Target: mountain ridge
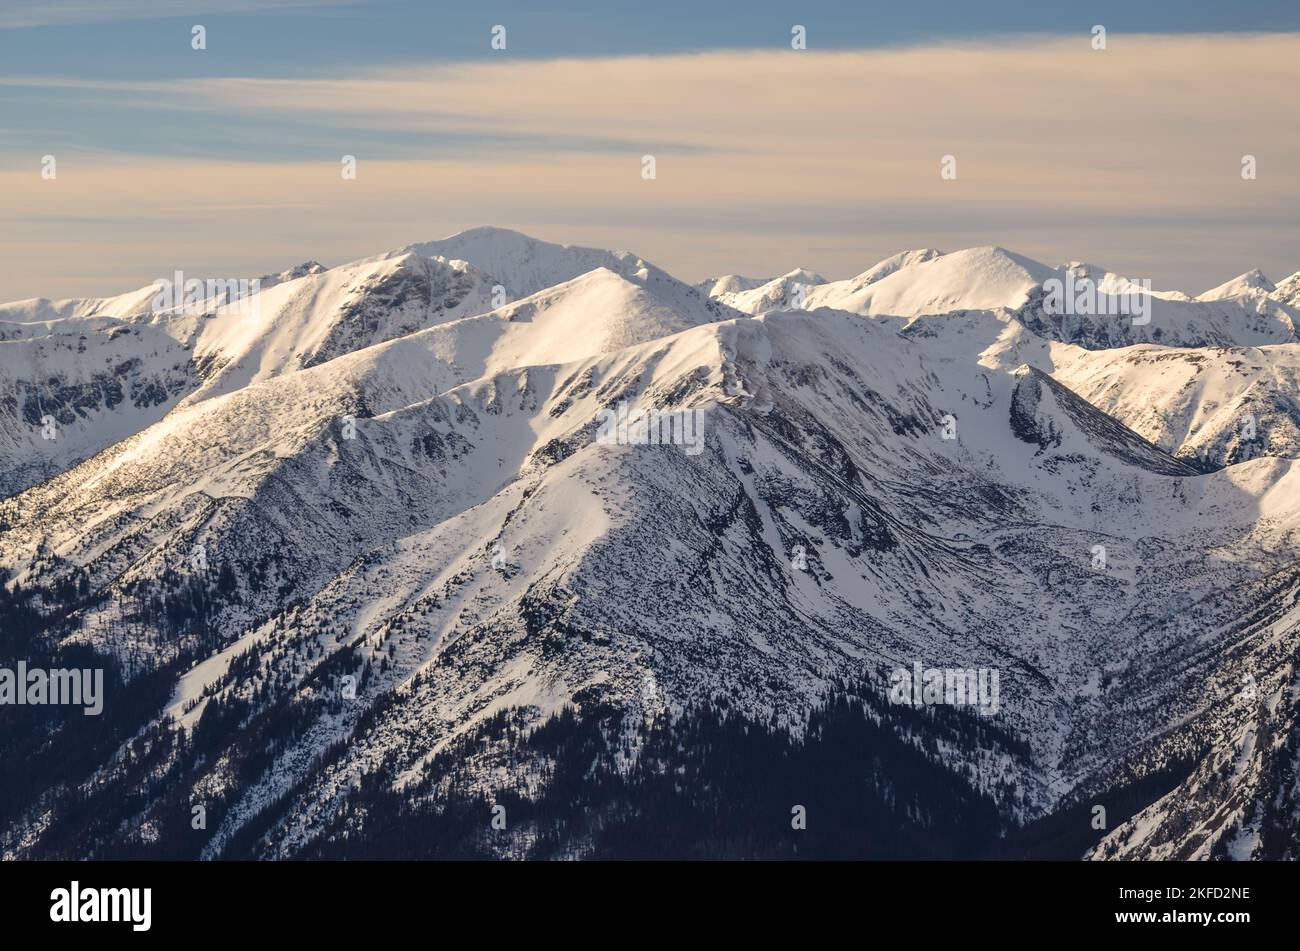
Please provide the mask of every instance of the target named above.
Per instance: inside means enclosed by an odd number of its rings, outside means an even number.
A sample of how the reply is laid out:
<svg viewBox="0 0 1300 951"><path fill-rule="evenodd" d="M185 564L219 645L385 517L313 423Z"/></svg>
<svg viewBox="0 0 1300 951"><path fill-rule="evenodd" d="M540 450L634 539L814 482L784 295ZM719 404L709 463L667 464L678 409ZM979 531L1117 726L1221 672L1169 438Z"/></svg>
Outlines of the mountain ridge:
<svg viewBox="0 0 1300 951"><path fill-rule="evenodd" d="M632 254L550 244L497 229L478 229L324 270L304 265L261 293L270 326L242 327L223 311L164 324L149 313L6 324L0 359L16 397L3 407L24 439L3 447L0 553L6 611L30 620L33 652L90 651L118 673L113 704L114 740L82 750L80 775L42 786L53 745L32 752L31 782L0 810L0 848L6 856L57 856L74 839L96 854L288 858L333 851L380 801L404 815L398 838L449 815L447 753L468 750L454 780L458 794L540 808L558 764L575 755L632 776L639 756L684 769L658 731L703 729L715 709L814 757L826 715L926 781L992 825L980 849L1139 779L1156 794L1112 828L1078 830L1075 858L1297 854L1273 829L1293 807L1280 759L1248 736L1295 744L1296 720L1286 701L1300 629L1292 604L1300 531L1300 465L1290 452L1288 304L1253 288L1224 303L1161 296L1151 315L1163 345L1109 317L1082 331L1044 310L1042 283L1064 273L997 248L904 252L843 283L798 270L766 282L714 281L715 301ZM166 378L158 403L69 399L66 457L23 471L40 435L29 420L56 366L62 389L103 387L86 368L154 347L122 376L140 390ZM913 666L1000 671L997 715L893 707L887 678ZM525 824L457 846L503 857L532 854L542 826ZM176 837L177 789L212 803L213 831L198 843ZM1253 409L1266 452L1196 454L1198 446L1228 444L1227 421ZM671 420L656 443L629 427L601 439L602 417ZM906 822L884 794L871 807L880 823ZM844 782L879 784L885 777L848 762ZM1280 341L1259 347L1203 341L1236 334ZM690 425L703 441L698 454L673 441ZM52 720L38 727L72 744L71 725ZM584 852L592 827L562 844L565 855ZM1180 826L1178 814L1206 817L1202 829ZM0 766L27 747L0 745ZM1183 375L1161 385L1162 360Z"/></svg>

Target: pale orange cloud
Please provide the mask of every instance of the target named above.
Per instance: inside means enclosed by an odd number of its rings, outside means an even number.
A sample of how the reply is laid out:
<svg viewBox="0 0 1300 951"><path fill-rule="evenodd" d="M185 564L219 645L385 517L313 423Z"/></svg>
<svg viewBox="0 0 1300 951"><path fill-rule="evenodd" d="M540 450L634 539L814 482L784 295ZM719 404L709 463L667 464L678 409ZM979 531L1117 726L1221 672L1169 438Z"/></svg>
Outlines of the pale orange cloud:
<svg viewBox="0 0 1300 951"><path fill-rule="evenodd" d="M779 272L801 264L844 276L904 247L999 243L1051 261L1082 257L1193 292L1256 264L1280 276L1300 268L1300 126L1294 120L1294 93L1300 86L1300 36L1153 37L1112 35L1104 53L1077 39L850 52L729 52L588 60L502 60L450 66L417 66L327 79L219 79L166 85L121 83L85 93L139 99L192 109L195 122L312 117L339 129L329 154L311 162L215 161L101 154L61 155L57 181L41 181L36 167L0 171L6 227L0 250L14 268L0 279L0 297L119 291L177 267L212 273L259 273L313 256L332 263L478 224L511 225L555 240L629 247L690 279L722 271ZM446 134L448 144L390 162L367 157L367 146L381 135ZM337 160L346 153L359 159L358 180L343 181ZM1241 156L1257 156L1258 180L1242 181ZM641 154L657 156L657 180L641 179ZM939 177L943 155L956 156L957 181Z"/></svg>

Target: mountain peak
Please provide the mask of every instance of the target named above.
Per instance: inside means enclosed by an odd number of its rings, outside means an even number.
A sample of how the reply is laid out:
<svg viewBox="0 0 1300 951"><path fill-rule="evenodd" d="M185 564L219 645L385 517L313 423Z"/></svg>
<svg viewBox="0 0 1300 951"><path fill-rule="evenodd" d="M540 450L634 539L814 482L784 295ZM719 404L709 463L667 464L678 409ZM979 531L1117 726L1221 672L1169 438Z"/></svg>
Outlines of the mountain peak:
<svg viewBox="0 0 1300 951"><path fill-rule="evenodd" d="M815 272L802 267L798 267L781 276L778 280L799 282L809 285L818 285L827 283L826 278Z"/></svg>
<svg viewBox="0 0 1300 951"><path fill-rule="evenodd" d="M904 251L884 259L851 279L853 286L862 288L891 274L898 270L935 259L942 256L944 252L928 248Z"/></svg>
<svg viewBox="0 0 1300 951"><path fill-rule="evenodd" d="M1300 270L1278 283L1269 295L1282 302L1300 306Z"/></svg>
<svg viewBox="0 0 1300 951"><path fill-rule="evenodd" d="M1054 270L1039 262L996 246L982 246L944 253L926 249L896 255L849 281L837 282L817 287L809 297L809 307L825 306L866 315L916 316L970 310L993 310L1019 307L1025 302L1031 289L1054 274Z"/></svg>
<svg viewBox="0 0 1300 951"><path fill-rule="evenodd" d="M546 241L504 228L485 226L462 231L443 239L409 245L382 256L389 257L407 254L464 261L497 279L514 299L528 296L602 266L629 277L645 270L647 277L651 270L668 277L630 252L560 244Z"/></svg>
<svg viewBox="0 0 1300 951"><path fill-rule="evenodd" d="M266 289L279 284L309 276L321 274L329 269L313 259L275 274L262 275L258 280L262 289Z"/></svg>
<svg viewBox="0 0 1300 951"><path fill-rule="evenodd" d="M1254 268L1226 282L1199 295L1199 300L1216 300L1246 295L1256 291L1267 295L1276 289L1274 284L1263 274L1259 268Z"/></svg>

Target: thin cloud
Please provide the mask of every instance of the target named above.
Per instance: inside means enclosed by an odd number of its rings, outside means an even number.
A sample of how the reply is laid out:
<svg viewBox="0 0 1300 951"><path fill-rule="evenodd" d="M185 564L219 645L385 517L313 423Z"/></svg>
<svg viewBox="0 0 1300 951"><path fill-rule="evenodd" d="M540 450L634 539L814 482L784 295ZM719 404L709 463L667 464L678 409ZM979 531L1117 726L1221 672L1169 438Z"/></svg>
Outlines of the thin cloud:
<svg viewBox="0 0 1300 951"><path fill-rule="evenodd" d="M122 231L171 220L165 252L218 269L236 256L259 273L289 264L284 251L335 262L484 223L517 227L554 240L629 247L692 280L710 272L783 273L798 264L843 277L907 247L1000 244L1048 261L1084 259L1191 292L1253 266L1280 276L1300 269L1300 127L1288 120L1300 79L1300 35L1234 36L1128 37L1105 52L1093 51L1085 38L851 52L722 52L666 56L408 66L337 77L196 79L173 84L112 82L112 95L147 122L149 107L169 110L179 149L192 141L175 115L191 116L195 127L225 129L240 148L209 157L103 153L60 155L58 182L40 181L35 155L7 155L0 181L8 215L28 220L44 214L119 215L124 227L102 236L101 266L121 255ZM64 241L95 242L97 235L72 234L52 221L6 251L15 264L0 297L90 292L58 252ZM273 133L277 120L294 130L294 155L269 161L256 135ZM343 155L357 156L358 180L342 181L338 165ZM1245 182L1240 173L1243 154L1257 156L1259 179ZM640 178L643 154L657 155L657 179ZM957 180L939 176L944 155L956 156ZM227 201L246 210L226 215L211 207Z"/></svg>
<svg viewBox="0 0 1300 951"><path fill-rule="evenodd" d="M42 0L19 9L0 10L0 29L9 29L48 26L63 26L114 21L161 19L200 14L258 13L290 8L355 5L362 0L211 0L205 3L194 0Z"/></svg>

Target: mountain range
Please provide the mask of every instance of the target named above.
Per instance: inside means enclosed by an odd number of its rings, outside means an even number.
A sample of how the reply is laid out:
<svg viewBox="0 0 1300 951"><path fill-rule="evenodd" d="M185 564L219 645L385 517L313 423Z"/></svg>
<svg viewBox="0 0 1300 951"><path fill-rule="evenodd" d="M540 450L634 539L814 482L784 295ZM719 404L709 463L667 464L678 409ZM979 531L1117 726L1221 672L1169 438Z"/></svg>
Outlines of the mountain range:
<svg viewBox="0 0 1300 951"><path fill-rule="evenodd" d="M689 285L631 253L552 244L499 228L480 228L328 269L313 261L259 280L254 314L215 297L181 313L156 309L153 286L110 298L0 304L0 611L6 620L0 665L105 667L105 713L0 705L0 855L38 858L585 857L1300 858L1300 680L1300 272L1275 285L1255 271L1199 295L1152 290L1149 317L1060 313L1043 289L1054 280L1088 281L1103 297L1129 294L1136 282L1079 261L1054 268L1001 248L906 251L839 282L799 267L774 279L728 275ZM890 676L917 668L998 672L997 711L895 702ZM604 414L695 419L704 449L600 433Z"/></svg>

